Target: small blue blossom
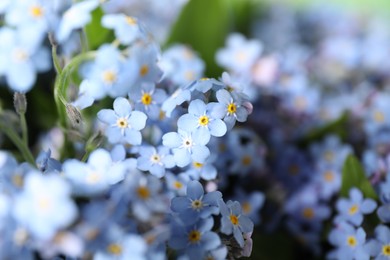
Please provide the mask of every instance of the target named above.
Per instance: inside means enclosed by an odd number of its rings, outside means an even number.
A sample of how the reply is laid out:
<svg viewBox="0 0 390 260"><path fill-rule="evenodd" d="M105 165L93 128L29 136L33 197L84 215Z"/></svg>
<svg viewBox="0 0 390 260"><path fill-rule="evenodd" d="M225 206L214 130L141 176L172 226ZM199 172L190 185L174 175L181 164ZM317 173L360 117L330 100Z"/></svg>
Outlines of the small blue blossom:
<svg viewBox="0 0 390 260"><path fill-rule="evenodd" d="M214 163L214 159L210 157L208 159L202 162L200 161L193 161L190 168L186 171L184 172L190 177L195 180L203 179L208 181L213 180L217 178L217 170L213 163Z"/></svg>
<svg viewBox="0 0 390 260"><path fill-rule="evenodd" d="M371 213L376 209L377 205L375 201L371 199L364 199L361 191L356 188L352 188L349 193L350 199L341 198L336 202L336 207L339 213L338 221L343 220L348 221L357 226L361 225L363 221L363 214L367 214Z"/></svg>
<svg viewBox="0 0 390 260"><path fill-rule="evenodd" d="M167 117L171 117L171 115L176 106L180 105L186 101L190 101L191 99L191 90L179 88L173 93L164 101L162 105L162 109Z"/></svg>
<svg viewBox="0 0 390 260"><path fill-rule="evenodd" d="M97 116L99 120L108 125L105 133L110 143L122 143L134 145L140 145L142 141L142 136L140 132L146 125L147 116L143 112L137 111L133 111L132 107L127 99L120 97L115 100L113 106L115 110L108 109L104 109L98 112Z"/></svg>
<svg viewBox="0 0 390 260"><path fill-rule="evenodd" d="M202 185L197 181L191 181L187 183L187 195L173 198L171 202L171 208L173 212L178 213L178 217L187 225L194 224L199 218L204 219L209 217L213 214L219 214L218 200L222 198L222 194L218 191L214 191L206 194L204 194L204 190Z"/></svg>
<svg viewBox="0 0 390 260"><path fill-rule="evenodd" d="M4 75L8 84L14 91L23 92L29 91L33 86L36 80L38 72L44 72L50 69L51 65L51 60L49 51L45 47L41 46L41 42L36 39L35 35L30 35L33 33L27 28L21 28L17 30L4 27L0 28L0 75Z"/></svg>
<svg viewBox="0 0 390 260"><path fill-rule="evenodd" d="M179 129L177 133L175 132L170 132L163 135L163 145L173 149L172 150L176 164L180 167L184 167L191 163L191 161L204 162L210 154L209 150L205 144L205 140L200 137L188 132Z"/></svg>
<svg viewBox="0 0 390 260"><path fill-rule="evenodd" d="M150 119L157 119L160 117L161 105L166 99L167 95L163 89L156 88L155 84L149 83L145 83L139 88L129 94L130 99L135 102L135 109L146 113Z"/></svg>
<svg viewBox="0 0 390 260"><path fill-rule="evenodd" d="M262 192L258 191L254 191L248 194L247 194L241 189L237 188L235 194L235 198L241 205L243 214L247 216L257 225L260 223L260 217L259 210L263 207L265 200L265 196Z"/></svg>
<svg viewBox="0 0 390 260"><path fill-rule="evenodd" d="M338 248L330 252L327 257L330 259L337 259L341 260L350 259L369 260L369 255L364 246L366 239L366 235L365 231L361 227L357 229L350 225L345 222L341 222L341 223L329 233L328 239L331 244Z"/></svg>
<svg viewBox="0 0 390 260"><path fill-rule="evenodd" d="M16 220L30 231L33 236L44 239L51 239L56 233L59 230L66 227L74 221L78 214L76 204L70 199L71 191L69 186L61 177L53 175L44 176L36 172L30 172L25 179L24 191L16 197L14 203L13 214Z"/></svg>
<svg viewBox="0 0 390 260"><path fill-rule="evenodd" d="M390 255L390 228L384 225L378 225L375 229L375 239L371 239L367 242L366 247L366 249L370 256L375 257L375 260L385 260L389 259Z"/></svg>
<svg viewBox="0 0 390 260"><path fill-rule="evenodd" d="M137 18L125 15L126 14L107 14L102 17L101 23L105 28L114 29L115 35L118 40L123 44L128 45L138 40L142 40L142 39L146 38L146 34L142 27L141 27Z"/></svg>
<svg viewBox="0 0 390 260"><path fill-rule="evenodd" d="M96 100L100 100L108 95L113 98L126 96L132 87L137 78L136 68L137 66L134 59L126 59L117 48L111 45L106 44L99 47L97 51L96 58L93 62L89 63L89 67L87 65L81 73L85 76L85 80L88 80L88 84L85 83L83 91L79 94L83 94Z"/></svg>
<svg viewBox="0 0 390 260"><path fill-rule="evenodd" d="M221 216L221 232L227 235L233 234L235 239L242 248L243 248L245 244L243 234L249 233L253 232L254 223L246 216L242 214L242 209L240 203L236 201L228 201L225 205L225 203L221 198L218 202L220 208Z"/></svg>
<svg viewBox="0 0 390 260"><path fill-rule="evenodd" d="M228 129L232 129L236 121L241 122L247 121L248 112L246 108L242 106L242 101L240 97L233 97L232 93L230 93L224 89L216 91L216 95L218 102L214 108L213 112L219 115L221 114L223 115L223 119L226 124Z"/></svg>
<svg viewBox="0 0 390 260"><path fill-rule="evenodd" d="M91 13L94 9L98 7L100 1L94 0L86 0L88 1L79 2L72 5L69 9L65 11L63 15L57 31L56 32L57 40L61 43L65 42L69 37L74 30L79 29L88 24L91 20Z"/></svg>
<svg viewBox="0 0 390 260"><path fill-rule="evenodd" d="M161 78L162 72L157 63L158 59L159 52L154 45L150 44L147 45L143 44L135 45L130 51L133 56L134 54L134 59L136 62L137 66L135 69L136 72L138 72L138 76L137 81L133 84L136 86L140 85L143 83L157 83Z"/></svg>
<svg viewBox="0 0 390 260"><path fill-rule="evenodd" d="M164 177L166 169L173 168L175 164L173 156L169 152L169 148L162 146L156 148L151 146L141 146L139 149L140 158L139 156L137 160L137 168L143 171L148 171L155 176L159 178Z"/></svg>
<svg viewBox="0 0 390 260"><path fill-rule="evenodd" d="M166 172L165 178L167 187L168 189L173 191L175 196L185 196L187 187L187 183L191 180L189 176L187 174L183 173L176 175L170 172Z"/></svg>
<svg viewBox="0 0 390 260"><path fill-rule="evenodd" d="M259 41L255 40L247 40L243 35L236 33L229 35L226 41L227 47L217 51L216 57L217 63L231 71L238 73L243 73L248 72L255 62L259 57L262 51L263 47Z"/></svg>
<svg viewBox="0 0 390 260"><path fill-rule="evenodd" d="M89 157L87 163L80 162L76 159L70 159L64 162L63 167L64 176L73 184L74 193L78 195L85 195L87 196L100 194L105 191L111 186L121 181L125 178L125 165L119 162L113 162L113 161L109 152L101 148L93 151Z"/></svg>
<svg viewBox="0 0 390 260"><path fill-rule="evenodd" d="M197 222L191 225L184 226L179 224L175 222L172 225L172 235L169 241L169 246L175 250L179 250L189 257L190 260L194 260L201 259L205 256L206 251L212 250L216 248L221 245L221 240L219 236L215 233L210 230L214 227L214 222L212 218L207 218L205 219L201 219Z"/></svg>
<svg viewBox="0 0 390 260"><path fill-rule="evenodd" d="M219 118L213 117L212 113L212 104L206 104L201 100L197 99L192 101L189 106L188 110L188 114L182 115L178 120L178 128L185 131L192 132L199 138L203 140L207 144L209 141L211 136L221 137L226 133L227 129L226 124Z"/></svg>

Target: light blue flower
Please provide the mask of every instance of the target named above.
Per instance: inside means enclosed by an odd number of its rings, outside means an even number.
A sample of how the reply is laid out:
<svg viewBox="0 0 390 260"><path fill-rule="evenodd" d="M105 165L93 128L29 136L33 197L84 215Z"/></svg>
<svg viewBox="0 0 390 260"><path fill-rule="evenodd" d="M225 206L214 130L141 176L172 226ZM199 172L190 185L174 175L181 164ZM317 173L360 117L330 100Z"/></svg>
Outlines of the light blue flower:
<svg viewBox="0 0 390 260"><path fill-rule="evenodd" d="M187 195L185 196L176 197L171 200L171 208L173 212L178 213L178 217L187 225L194 224L199 218L204 219L209 217L213 214L219 214L218 200L222 198L222 194L218 191L214 191L206 194L204 194L204 190L202 185L197 181L191 181L187 183Z"/></svg>
<svg viewBox="0 0 390 260"><path fill-rule="evenodd" d="M314 175L313 181L316 185L318 188L319 195L322 199L327 200L328 200L336 193L340 190L341 184L341 169L333 166L320 166L318 170L318 173Z"/></svg>
<svg viewBox="0 0 390 260"><path fill-rule="evenodd" d="M154 45L150 44L144 45L146 44L133 45L135 46L130 49L130 55L137 65L135 71L138 77L136 82L133 85L138 86L144 83L156 83L160 81L162 74L162 72L157 63L158 61L159 50Z"/></svg>
<svg viewBox="0 0 390 260"><path fill-rule="evenodd" d="M169 241L169 246L174 249L184 253L191 260L203 259L206 252L207 251L215 249L221 245L221 240L219 236L215 233L210 230L214 227L214 222L212 218L205 218L207 219L202 219L195 223L191 225L183 226L176 222L172 222L172 235Z"/></svg>
<svg viewBox="0 0 390 260"><path fill-rule="evenodd" d="M173 112L176 107L176 106L180 105L186 101L190 101L191 99L191 90L179 88L169 96L163 103L161 108L165 113L166 117L171 117L172 112Z"/></svg>
<svg viewBox="0 0 390 260"><path fill-rule="evenodd" d="M8 84L12 90L19 92L27 92L32 88L36 80L37 74L39 72L44 72L50 69L51 65L51 60L49 51L45 47L41 46L41 41L38 41L36 38L28 28L23 28L16 30L4 27L0 29L0 75L4 75Z"/></svg>
<svg viewBox="0 0 390 260"><path fill-rule="evenodd" d="M375 257L375 260L385 260L389 259L390 255L390 228L384 225L378 225L375 229L375 239L373 239L369 240L365 246L366 249L370 256Z"/></svg>
<svg viewBox="0 0 390 260"><path fill-rule="evenodd" d="M189 176L187 174L183 173L176 175L170 172L166 172L165 178L167 187L170 190L174 192L173 196L185 196L187 187L187 183L191 180Z"/></svg>
<svg viewBox="0 0 390 260"><path fill-rule="evenodd" d="M64 162L63 167L64 176L73 184L73 191L76 195L89 196L100 194L110 188L110 186L122 181L125 177L125 165L119 162L113 162L109 152L101 148L92 152L89 157L87 163L82 162L75 159L70 159Z"/></svg>
<svg viewBox="0 0 390 260"><path fill-rule="evenodd" d="M245 122L248 116L248 112L246 108L242 106L243 100L238 96L234 95L234 93L230 93L224 89L216 91L216 95L218 102L214 107L213 112L216 115L222 115L224 121L228 129L232 129L236 121L241 122Z"/></svg>
<svg viewBox="0 0 390 260"><path fill-rule="evenodd" d="M349 192L350 199L340 198L336 203L336 207L339 213L337 221L341 221L343 220L348 221L357 226L361 225L363 221L363 214L368 214L373 212L377 208L377 204L374 200L370 199L364 199L361 191L356 188L352 188Z"/></svg>
<svg viewBox="0 0 390 260"><path fill-rule="evenodd" d="M215 158L209 157L209 158L203 161L198 161L194 160L191 164L190 168L186 171L184 172L188 175L193 179L196 180L202 179L207 181L214 180L217 178L217 170L215 166L214 165Z"/></svg>
<svg viewBox="0 0 390 260"><path fill-rule="evenodd" d="M155 84L149 83L144 83L141 87L136 89L136 90L129 93L129 98L134 101L136 110L142 111L146 113L150 119L158 119L160 116L161 108L161 104L166 100L167 96L166 92L162 89L156 88Z"/></svg>
<svg viewBox="0 0 390 260"><path fill-rule="evenodd" d="M98 7L100 1L96 0L87 0L85 1L79 2L72 5L69 9L64 12L60 23L57 31L56 32L57 39L60 43L64 43L69 37L74 30L81 28L90 22L92 18L91 13L94 9Z"/></svg>
<svg viewBox="0 0 390 260"><path fill-rule="evenodd" d="M343 260L350 259L369 260L370 258L368 253L364 246L366 238L366 234L362 227L356 229L350 225L345 222L340 222L338 226L331 230L328 237L329 242L334 246L338 248L330 252L327 256L330 259L336 259Z"/></svg>
<svg viewBox="0 0 390 260"><path fill-rule="evenodd" d="M105 134L108 138L109 142L114 144L117 143L122 143L134 145L140 145L142 141L142 136L140 132L146 125L147 116L143 112L137 111L133 111L131 106L128 100L124 98L120 97L115 100L113 106L115 110L108 109L104 109L98 112L97 116L99 120L108 125L108 127L105 132Z"/></svg>
<svg viewBox="0 0 390 260"><path fill-rule="evenodd" d="M244 247L244 243L243 233L252 233L254 225L252 221L246 216L242 214L242 209L240 203L237 201L233 201L229 200L226 204L221 198L218 202L220 208L221 216L221 229L220 229L222 233L228 235L233 234L235 239L241 247Z"/></svg>
<svg viewBox="0 0 390 260"><path fill-rule="evenodd" d="M115 237L115 241L111 241L107 246L104 251L100 250L96 253L93 259L96 260L124 260L128 259L141 260L147 260L146 255L148 248L147 244L142 237L136 234L129 234L125 235L120 235Z"/></svg>
<svg viewBox="0 0 390 260"><path fill-rule="evenodd" d="M189 46L177 44L170 47L164 51L161 61L159 63L164 73L163 79L173 82L173 84L180 86L181 85L185 85L193 81L202 77L204 72L205 66L204 62L200 58Z"/></svg>
<svg viewBox="0 0 390 260"><path fill-rule="evenodd" d="M227 128L224 122L219 118L213 117L212 112L212 104L205 104L202 100L196 99L191 102L188 109L188 113L181 116L178 120L178 128L185 131L192 132L200 139L205 143L209 142L211 136L221 137L227 132Z"/></svg>
<svg viewBox="0 0 390 260"><path fill-rule="evenodd" d="M352 149L350 145L341 143L339 137L332 135L328 135L322 143L318 143L311 145L310 149L311 153L316 159L316 163L321 167L327 166L330 167L335 167L340 170L343 165L348 154L353 153Z"/></svg>
<svg viewBox="0 0 390 260"><path fill-rule="evenodd" d="M249 72L251 68L259 57L263 49L262 45L259 41L255 40L247 40L243 35L236 33L229 35L226 41L226 47L222 49L217 51L216 57L217 63L227 69L236 73L245 73Z"/></svg>
<svg viewBox="0 0 390 260"><path fill-rule="evenodd" d="M126 96L131 89L137 77L137 65L134 59L125 59L118 49L111 45L106 44L99 47L95 60L85 67L84 75L88 83L83 86L83 92L80 93L97 100L100 100L108 95L113 98Z"/></svg>
<svg viewBox="0 0 390 260"><path fill-rule="evenodd" d="M70 225L75 219L78 213L75 203L70 199L71 191L69 186L61 177L54 175L43 176L40 172L30 172L25 179L24 191L16 197L14 203L13 214L15 218L19 223L27 228L31 233L35 237L43 239L51 239L55 235L57 231Z"/></svg>
<svg viewBox="0 0 390 260"><path fill-rule="evenodd" d="M191 161L200 162L204 162L210 154L210 152L207 146L205 146L205 140L200 137L188 132L179 129L178 132L171 132L164 134L162 138L163 142L163 145L173 149L172 150L176 164L180 167L184 167L191 163Z"/></svg>
<svg viewBox="0 0 390 260"><path fill-rule="evenodd" d="M250 193L245 193L242 189L238 188L237 188L235 192L235 199L241 204L242 208L242 213L247 216L257 225L260 223L260 216L259 212L262 207L263 207L265 200L265 196L262 192L258 191L253 191Z"/></svg>
<svg viewBox="0 0 390 260"><path fill-rule="evenodd" d="M152 146L140 146L139 151L140 157L137 158L137 168L143 171L148 171L155 176L159 178L164 177L166 169L173 168L175 164L173 156L169 152L169 148L162 146L156 148Z"/></svg>
<svg viewBox="0 0 390 260"><path fill-rule="evenodd" d="M146 38L146 34L142 27L141 27L137 18L125 15L126 14L107 14L102 17L101 24L106 28L113 29L116 37L122 44L127 45L131 44L138 40L142 40Z"/></svg>

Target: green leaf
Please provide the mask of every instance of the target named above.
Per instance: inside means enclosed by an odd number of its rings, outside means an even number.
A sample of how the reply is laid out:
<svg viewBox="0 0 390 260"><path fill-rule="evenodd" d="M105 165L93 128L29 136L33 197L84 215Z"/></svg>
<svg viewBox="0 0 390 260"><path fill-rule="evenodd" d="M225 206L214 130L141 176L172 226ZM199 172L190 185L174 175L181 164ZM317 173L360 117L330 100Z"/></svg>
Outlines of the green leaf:
<svg viewBox="0 0 390 260"><path fill-rule="evenodd" d="M330 134L336 135L340 137L341 141L345 138L347 134L346 130L347 128L348 115L349 114L345 113L340 116L340 117L333 121L328 123L322 127L316 128L310 131L300 140L297 142L302 146L306 146L313 142L318 141Z"/></svg>
<svg viewBox="0 0 390 260"><path fill-rule="evenodd" d="M227 35L230 30L231 18L229 7L230 6L229 1L223 0L191 0L183 9L178 19L172 29L171 34L167 41L166 46L176 43L182 43L187 44L193 48L199 54L206 64L206 75L209 77L218 77L222 74L222 69L218 67L215 61L215 51L223 46Z"/></svg>
<svg viewBox="0 0 390 260"><path fill-rule="evenodd" d="M106 29L107 28L102 27L101 22L102 17L104 13L100 7L99 7L92 12L92 19L90 23L86 25L85 30L88 43L90 49L93 50L97 49L99 46L106 42L111 38L113 38L110 30Z"/></svg>
<svg viewBox="0 0 390 260"><path fill-rule="evenodd" d="M365 197L371 198L373 199L377 199L377 195L369 181L366 176L363 168L361 164L357 158L353 155L349 155L346 159L342 171L342 184L340 192L340 196L349 197L349 190L354 187L358 188L361 190Z"/></svg>

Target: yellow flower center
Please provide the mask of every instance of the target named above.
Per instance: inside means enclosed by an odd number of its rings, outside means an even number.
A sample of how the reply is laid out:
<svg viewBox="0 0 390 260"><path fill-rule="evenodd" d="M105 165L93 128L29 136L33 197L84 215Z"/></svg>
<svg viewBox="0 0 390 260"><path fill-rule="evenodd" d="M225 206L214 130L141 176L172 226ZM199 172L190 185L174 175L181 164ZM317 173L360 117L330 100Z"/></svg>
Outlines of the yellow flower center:
<svg viewBox="0 0 390 260"><path fill-rule="evenodd" d="M188 237L188 241L189 239L190 243L194 243L193 244L198 242L201 238L201 233L197 230L191 230L193 231L189 232Z"/></svg>
<svg viewBox="0 0 390 260"><path fill-rule="evenodd" d="M351 247L355 247L357 245L357 241L355 237L353 236L348 236L347 239L347 245Z"/></svg>
<svg viewBox="0 0 390 260"><path fill-rule="evenodd" d="M39 208L39 209L44 210L48 210L50 207L51 206L51 202L49 198L44 196L40 198L39 198L37 203Z"/></svg>
<svg viewBox="0 0 390 260"><path fill-rule="evenodd" d="M202 208L203 206L203 204L201 200L194 200L193 202L192 200L191 207L196 210L197 210Z"/></svg>
<svg viewBox="0 0 390 260"><path fill-rule="evenodd" d="M203 126L207 126L209 124L209 120L208 116L204 115L200 117L199 116L199 121L198 119L199 125Z"/></svg>
<svg viewBox="0 0 390 260"><path fill-rule="evenodd" d="M234 114L236 112L237 108L237 107L234 103L230 103L227 107L227 110L229 114Z"/></svg>
<svg viewBox="0 0 390 260"><path fill-rule="evenodd" d="M12 178L12 182L15 186L20 187L22 187L24 182L22 176L20 175L13 175Z"/></svg>
<svg viewBox="0 0 390 260"><path fill-rule="evenodd" d="M126 16L125 20L126 18L126 23L129 25L136 25L137 23L137 22L133 17L127 16Z"/></svg>
<svg viewBox="0 0 390 260"><path fill-rule="evenodd" d="M385 117L383 113L380 111L375 111L373 115L374 121L378 122L379 123L383 123L385 121Z"/></svg>
<svg viewBox="0 0 390 260"><path fill-rule="evenodd" d="M111 244L107 247L107 251L111 254L114 255L120 255L122 252L122 247L119 245L115 243Z"/></svg>
<svg viewBox="0 0 390 260"><path fill-rule="evenodd" d="M26 61L29 57L28 53L25 50L21 49L15 49L13 53L13 57L15 61L20 62Z"/></svg>
<svg viewBox="0 0 390 260"><path fill-rule="evenodd" d="M239 224L239 220L237 216L232 214L231 214L229 218L230 218L231 223L236 226L237 225Z"/></svg>
<svg viewBox="0 0 390 260"><path fill-rule="evenodd" d="M326 171L323 176L324 180L327 182L332 182L334 179L334 173L331 171Z"/></svg>
<svg viewBox="0 0 390 260"><path fill-rule="evenodd" d="M145 105L146 105L146 106L151 104L152 100L152 96L148 93L144 93L141 98L141 102Z"/></svg>
<svg viewBox="0 0 390 260"><path fill-rule="evenodd" d="M242 203L242 209L244 214L249 214L251 210L251 204L249 202L246 202Z"/></svg>
<svg viewBox="0 0 390 260"><path fill-rule="evenodd" d="M349 211L348 211L350 215L353 215L358 212L359 208L359 206L355 204L353 205L349 208Z"/></svg>
<svg viewBox="0 0 390 260"><path fill-rule="evenodd" d="M112 84L117 80L117 76L115 72L110 70L107 70L102 73L102 75L103 81L107 84Z"/></svg>
<svg viewBox="0 0 390 260"><path fill-rule="evenodd" d="M90 173L89 173L86 178L86 182L89 184L94 184L99 182L101 178L101 177L98 173L94 172Z"/></svg>
<svg viewBox="0 0 390 260"><path fill-rule="evenodd" d="M38 6L32 6L30 9L30 13L32 17L36 18L40 18L42 17L44 12L43 11L42 7Z"/></svg>
<svg viewBox="0 0 390 260"><path fill-rule="evenodd" d="M241 161L244 166L248 166L250 165L252 161L252 157L249 155L244 155L241 160Z"/></svg>
<svg viewBox="0 0 390 260"><path fill-rule="evenodd" d="M124 118L119 118L116 123L118 127L123 129L128 127L128 121Z"/></svg>
<svg viewBox="0 0 390 260"><path fill-rule="evenodd" d="M161 161L161 157L157 154L155 154L151 156L151 159L150 157L151 162L155 164L160 162Z"/></svg>
<svg viewBox="0 0 390 260"><path fill-rule="evenodd" d="M382 253L384 256L388 256L389 258L390 254L390 244L386 244L388 245L383 245L382 249Z"/></svg>
<svg viewBox="0 0 390 260"><path fill-rule="evenodd" d="M197 169L199 169L203 167L203 164L198 162L193 162L193 167Z"/></svg>
<svg viewBox="0 0 390 260"><path fill-rule="evenodd" d="M138 196L142 199L144 199L144 200L149 198L150 196L150 192L148 188L144 186L140 186L139 188L138 186L137 192Z"/></svg>
<svg viewBox="0 0 390 260"><path fill-rule="evenodd" d="M332 162L334 159L334 153L331 151L327 151L324 153L324 157L327 162Z"/></svg>
<svg viewBox="0 0 390 260"><path fill-rule="evenodd" d="M311 219L313 218L315 214L314 215L314 210L312 208L308 207L307 207L303 209L302 213L303 217L307 219Z"/></svg>
<svg viewBox="0 0 390 260"><path fill-rule="evenodd" d="M173 186L177 189L181 189L183 186L184 185L180 182L179 181L175 181L173 184Z"/></svg>
<svg viewBox="0 0 390 260"><path fill-rule="evenodd" d="M293 176L295 176L299 174L300 169L298 165L294 164L292 165L290 165L289 170L289 174Z"/></svg>
<svg viewBox="0 0 390 260"><path fill-rule="evenodd" d="M184 75L187 80L193 80L195 77L194 72L190 70L186 71Z"/></svg>
<svg viewBox="0 0 390 260"><path fill-rule="evenodd" d="M149 71L149 67L147 65L143 65L140 69L139 73L140 73L141 76L145 76Z"/></svg>

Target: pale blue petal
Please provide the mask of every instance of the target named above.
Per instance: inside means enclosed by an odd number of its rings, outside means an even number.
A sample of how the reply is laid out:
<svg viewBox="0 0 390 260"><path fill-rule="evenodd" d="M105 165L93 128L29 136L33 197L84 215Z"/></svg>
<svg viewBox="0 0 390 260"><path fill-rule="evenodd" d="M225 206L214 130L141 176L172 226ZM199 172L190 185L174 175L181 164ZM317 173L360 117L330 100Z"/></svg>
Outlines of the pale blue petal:
<svg viewBox="0 0 390 260"><path fill-rule="evenodd" d="M374 200L370 199L365 199L362 204L361 207L361 211L363 214L367 214L371 213L376 209L377 205L377 204Z"/></svg>
<svg viewBox="0 0 390 260"><path fill-rule="evenodd" d="M248 115L248 111L243 107L241 106L237 108L236 113L236 117L238 122L245 122L247 119Z"/></svg>
<svg viewBox="0 0 390 260"><path fill-rule="evenodd" d="M205 145L206 144L209 142L211 137L209 129L206 128L208 127L199 127L194 131L193 136L194 142L195 140L198 144L200 142Z"/></svg>
<svg viewBox="0 0 390 260"><path fill-rule="evenodd" d="M229 104L231 102L232 98L230 94L227 90L223 89L219 90L216 93L217 100L222 104L225 105Z"/></svg>
<svg viewBox="0 0 390 260"><path fill-rule="evenodd" d="M163 145L164 145L170 148L175 148L180 146L182 141L179 134L175 132L170 132L163 135L162 140Z"/></svg>
<svg viewBox="0 0 390 260"><path fill-rule="evenodd" d="M195 129L197 128L198 122L196 117L190 114L183 114L178 120L177 124L179 129L182 130L189 132L191 132Z"/></svg>
<svg viewBox="0 0 390 260"><path fill-rule="evenodd" d="M33 66L31 62L24 62L22 63L16 64L12 64L8 71L6 75L8 84L9 84L12 89L19 92L26 92L31 89L36 79L36 73Z"/></svg>
<svg viewBox="0 0 390 260"><path fill-rule="evenodd" d="M361 204L360 203L363 199L363 195L361 191L360 190L356 188L352 188L349 193L350 197L352 202Z"/></svg>
<svg viewBox="0 0 390 260"><path fill-rule="evenodd" d="M218 119L216 119L209 123L210 130L210 134L214 136L219 137L223 136L227 132L227 128L225 124L222 120Z"/></svg>
<svg viewBox="0 0 390 260"><path fill-rule="evenodd" d="M206 110L206 105L202 100L198 99L196 99L191 102L188 108L188 113L193 115L198 116L203 115Z"/></svg>
<svg viewBox="0 0 390 260"><path fill-rule="evenodd" d="M110 125L116 124L117 119L114 111L110 109L103 109L99 111L97 115L98 119L104 123Z"/></svg>
<svg viewBox="0 0 390 260"><path fill-rule="evenodd" d="M187 197L174 197L171 201L171 210L175 212L181 212L187 209L191 208L191 202L189 198Z"/></svg>
<svg viewBox="0 0 390 260"><path fill-rule="evenodd" d="M204 190L202 185L197 181L190 181L187 185L187 195L190 199L194 200L199 199L204 195Z"/></svg>
<svg viewBox="0 0 390 260"><path fill-rule="evenodd" d="M140 132L135 130L130 129L126 129L125 134L125 138L126 142L132 145L140 145L142 141L142 136Z"/></svg>
<svg viewBox="0 0 390 260"><path fill-rule="evenodd" d="M125 117L129 115L132 110L131 106L129 102L126 98L120 97L119 97L115 99L113 106L114 110L119 117Z"/></svg>
<svg viewBox="0 0 390 260"><path fill-rule="evenodd" d="M197 145L192 147L192 156L193 161L201 163L204 163L206 160L210 155L210 151L208 147L206 146L201 145Z"/></svg>
<svg viewBox="0 0 390 260"><path fill-rule="evenodd" d="M376 229L375 228L375 233L378 240L384 244L390 244L390 231L389 227L388 227L384 225L378 225Z"/></svg>
<svg viewBox="0 0 390 260"><path fill-rule="evenodd" d="M234 228L233 231L233 233L234 237L242 249L243 246L244 248L244 241L243 236L241 232L238 228Z"/></svg>
<svg viewBox="0 0 390 260"><path fill-rule="evenodd" d="M204 251L205 250L211 250L217 248L221 243L220 237L215 233L213 232L207 232L202 235L201 241L203 244Z"/></svg>
<svg viewBox="0 0 390 260"><path fill-rule="evenodd" d="M132 128L136 130L141 130L144 128L145 128L147 117L145 113L138 111L133 111L130 116L129 120L128 120Z"/></svg>
<svg viewBox="0 0 390 260"><path fill-rule="evenodd" d="M252 232L254 227L254 225L250 218L243 215L242 214L239 218L239 225L242 231L242 232L247 233Z"/></svg>
<svg viewBox="0 0 390 260"><path fill-rule="evenodd" d="M187 150L183 149L173 149L173 153L174 159L178 167L184 167L188 165L191 161L191 159L190 155Z"/></svg>

